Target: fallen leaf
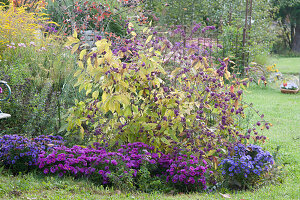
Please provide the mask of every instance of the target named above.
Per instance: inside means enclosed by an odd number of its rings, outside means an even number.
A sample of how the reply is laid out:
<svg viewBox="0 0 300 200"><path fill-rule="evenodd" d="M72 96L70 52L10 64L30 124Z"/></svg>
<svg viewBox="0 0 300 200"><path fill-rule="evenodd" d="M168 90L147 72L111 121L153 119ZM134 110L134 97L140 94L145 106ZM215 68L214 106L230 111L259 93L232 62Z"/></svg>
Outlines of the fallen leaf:
<svg viewBox="0 0 300 200"><path fill-rule="evenodd" d="M225 194L219 193L222 197L227 198L231 198L229 194Z"/></svg>
<svg viewBox="0 0 300 200"><path fill-rule="evenodd" d="M120 195L121 193L121 191L120 190L116 190L116 194Z"/></svg>

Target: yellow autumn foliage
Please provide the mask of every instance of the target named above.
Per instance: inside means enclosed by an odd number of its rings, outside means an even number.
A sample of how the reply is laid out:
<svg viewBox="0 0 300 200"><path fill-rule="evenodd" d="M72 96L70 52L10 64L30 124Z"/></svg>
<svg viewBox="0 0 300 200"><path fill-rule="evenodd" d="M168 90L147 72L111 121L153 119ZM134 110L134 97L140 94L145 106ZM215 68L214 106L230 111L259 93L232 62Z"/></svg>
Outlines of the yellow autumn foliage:
<svg viewBox="0 0 300 200"><path fill-rule="evenodd" d="M41 30L42 26L46 21L48 19L44 13L38 11L30 12L26 11L26 7L15 7L11 4L7 6L0 3L0 52L8 44L12 42L17 43L28 41L33 41L42 37L42 33Z"/></svg>

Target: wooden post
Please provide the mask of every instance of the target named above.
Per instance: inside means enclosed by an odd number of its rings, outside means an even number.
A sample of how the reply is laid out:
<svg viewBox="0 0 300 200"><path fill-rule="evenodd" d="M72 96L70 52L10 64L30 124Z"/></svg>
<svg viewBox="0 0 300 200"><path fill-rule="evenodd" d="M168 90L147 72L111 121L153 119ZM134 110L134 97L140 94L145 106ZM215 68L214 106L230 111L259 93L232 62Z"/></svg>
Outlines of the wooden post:
<svg viewBox="0 0 300 200"><path fill-rule="evenodd" d="M248 5L249 1L247 0L246 0L246 4L245 15L245 24L243 30L243 53L242 55L243 63L244 67L246 65L245 60L245 50L247 35L248 19Z"/></svg>
<svg viewBox="0 0 300 200"><path fill-rule="evenodd" d="M250 46L250 34L252 22L251 23L252 19L252 0L249 0L249 18L248 33L248 39L247 37L248 42L248 46ZM250 53L248 50L247 59L247 66L249 62Z"/></svg>

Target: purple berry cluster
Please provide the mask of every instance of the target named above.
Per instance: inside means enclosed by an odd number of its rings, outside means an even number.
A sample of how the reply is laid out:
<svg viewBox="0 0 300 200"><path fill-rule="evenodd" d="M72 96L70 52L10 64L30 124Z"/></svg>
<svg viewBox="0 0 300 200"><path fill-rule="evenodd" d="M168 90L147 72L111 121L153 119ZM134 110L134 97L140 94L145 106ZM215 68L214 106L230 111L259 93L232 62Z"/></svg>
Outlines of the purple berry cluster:
<svg viewBox="0 0 300 200"><path fill-rule="evenodd" d="M252 184L256 181L263 175L271 169L274 162L272 155L267 151L263 151L261 147L256 145L251 144L247 146L239 144L234 147L233 156L229 156L221 162L222 170L223 175L227 181L234 180L239 182L241 186L248 184Z"/></svg>
<svg viewBox="0 0 300 200"><path fill-rule="evenodd" d="M50 33L56 33L59 31L55 28L57 27L53 24L48 24L44 26L44 31Z"/></svg>

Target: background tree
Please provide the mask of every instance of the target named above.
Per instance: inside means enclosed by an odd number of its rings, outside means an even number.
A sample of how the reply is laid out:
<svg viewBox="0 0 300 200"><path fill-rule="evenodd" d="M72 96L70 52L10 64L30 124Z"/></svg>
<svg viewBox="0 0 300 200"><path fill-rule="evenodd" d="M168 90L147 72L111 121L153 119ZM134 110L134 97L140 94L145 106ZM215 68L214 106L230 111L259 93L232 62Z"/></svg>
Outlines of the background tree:
<svg viewBox="0 0 300 200"><path fill-rule="evenodd" d="M247 65L251 61L259 62L271 51L276 35L276 29L273 25L273 18L271 15L273 8L269 0L234 0L230 1L224 0L204 0L200 1L194 0L189 0L185 1L179 0L164 0L160 1L156 0L145 1L146 6L145 10L149 9L151 14L153 14L160 19L160 20L155 23L163 28L169 27L165 25L185 25L188 29L194 23L202 23L202 25L213 26L217 27L212 37L217 39L223 46L223 50L218 52L225 56L233 57L236 63L242 67ZM199 37L211 37L205 34L200 34ZM246 18L246 7L248 8ZM247 17L247 23L244 22Z"/></svg>
<svg viewBox="0 0 300 200"><path fill-rule="evenodd" d="M279 11L276 16L284 30L284 34L283 35L284 39L286 42L288 47L292 50L296 52L300 52L300 0L273 0L273 5L277 7Z"/></svg>

